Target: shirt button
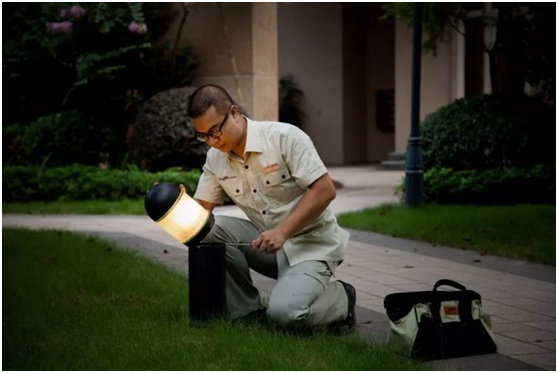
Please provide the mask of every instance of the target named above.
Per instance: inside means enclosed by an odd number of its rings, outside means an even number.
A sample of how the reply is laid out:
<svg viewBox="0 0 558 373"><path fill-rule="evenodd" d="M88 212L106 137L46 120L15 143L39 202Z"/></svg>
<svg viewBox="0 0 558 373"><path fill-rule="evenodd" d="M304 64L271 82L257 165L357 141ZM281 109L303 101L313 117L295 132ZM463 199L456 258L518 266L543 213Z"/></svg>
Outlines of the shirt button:
<svg viewBox="0 0 558 373"><path fill-rule="evenodd" d="M254 188L253 193L257 193L257 190L255 189Z"/></svg>
<svg viewBox="0 0 558 373"><path fill-rule="evenodd" d="M271 183L268 181L266 181L266 184L269 185Z"/></svg>
<svg viewBox="0 0 558 373"><path fill-rule="evenodd" d="M284 179L287 177L284 175L281 176L283 180Z"/></svg>
<svg viewBox="0 0 558 373"><path fill-rule="evenodd" d="M249 169L249 165L248 167L246 164L245 169Z"/></svg>
<svg viewBox="0 0 558 373"><path fill-rule="evenodd" d="M239 193L239 189L236 189L236 193Z"/></svg>
<svg viewBox="0 0 558 373"><path fill-rule="evenodd" d="M262 214L265 215L266 213L266 211L262 211Z"/></svg>

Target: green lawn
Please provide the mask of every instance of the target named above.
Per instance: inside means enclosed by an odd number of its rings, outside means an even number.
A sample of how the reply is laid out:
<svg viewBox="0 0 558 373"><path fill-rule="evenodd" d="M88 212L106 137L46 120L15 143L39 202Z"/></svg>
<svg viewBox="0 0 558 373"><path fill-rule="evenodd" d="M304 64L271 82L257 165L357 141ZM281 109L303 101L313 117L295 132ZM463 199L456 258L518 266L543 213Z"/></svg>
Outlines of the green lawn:
<svg viewBox="0 0 558 373"><path fill-rule="evenodd" d="M105 214L128 215L145 215L144 200L140 200L106 201L93 200L89 201L46 202L10 203L2 202L2 213L8 213L35 214Z"/></svg>
<svg viewBox="0 0 558 373"><path fill-rule="evenodd" d="M218 322L196 327L190 326L187 313L188 303L186 279L162 266L128 252L118 250L101 241L71 234L52 231L34 231L3 229L3 310L3 369L8 370L413 370L429 368L395 354L387 344L375 345L354 336L343 337L321 334L310 337L296 337L259 326Z"/></svg>
<svg viewBox="0 0 558 373"><path fill-rule="evenodd" d="M539 263L555 265L556 259L556 205L479 206L453 206L427 205L416 208L410 208L403 205L385 205L380 207L353 213L342 214L338 218L340 225L349 228L373 232L481 252Z"/></svg>

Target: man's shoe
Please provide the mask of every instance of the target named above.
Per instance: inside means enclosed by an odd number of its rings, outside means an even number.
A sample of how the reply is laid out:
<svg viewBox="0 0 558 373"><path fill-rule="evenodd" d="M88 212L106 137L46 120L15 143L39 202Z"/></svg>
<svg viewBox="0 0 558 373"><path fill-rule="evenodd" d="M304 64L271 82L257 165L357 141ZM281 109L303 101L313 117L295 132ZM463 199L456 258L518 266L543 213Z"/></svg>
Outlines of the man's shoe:
<svg viewBox="0 0 558 373"><path fill-rule="evenodd" d="M342 321L331 325L331 329L334 333L339 334L349 333L355 331L357 321L356 318L355 305L356 307L356 292L355 288L351 285L343 281L339 281L343 286L346 292L348 299L348 310L347 317Z"/></svg>

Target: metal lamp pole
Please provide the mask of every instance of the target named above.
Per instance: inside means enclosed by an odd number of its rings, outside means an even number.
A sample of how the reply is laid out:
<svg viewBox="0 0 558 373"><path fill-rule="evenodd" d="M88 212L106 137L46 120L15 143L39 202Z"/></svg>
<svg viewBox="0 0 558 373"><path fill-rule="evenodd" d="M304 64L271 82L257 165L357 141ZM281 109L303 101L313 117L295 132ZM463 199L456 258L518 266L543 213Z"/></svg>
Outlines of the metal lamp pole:
<svg viewBox="0 0 558 373"><path fill-rule="evenodd" d="M423 177L422 162L420 148L420 134L419 125L420 103L420 84L421 62L422 24L422 3L415 1L414 6L413 37L413 56L412 79L411 123L411 131L408 143L408 148L406 166L405 192L407 205L416 206L422 202L423 186Z"/></svg>

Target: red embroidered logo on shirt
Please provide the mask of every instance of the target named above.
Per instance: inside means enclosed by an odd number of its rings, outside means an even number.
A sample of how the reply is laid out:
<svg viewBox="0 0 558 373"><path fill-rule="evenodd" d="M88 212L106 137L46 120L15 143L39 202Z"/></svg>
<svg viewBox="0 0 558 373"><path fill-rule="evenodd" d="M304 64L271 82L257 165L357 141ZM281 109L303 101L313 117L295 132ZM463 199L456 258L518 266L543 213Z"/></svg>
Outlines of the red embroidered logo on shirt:
<svg viewBox="0 0 558 373"><path fill-rule="evenodd" d="M268 165L262 168L265 173L268 173L272 171L280 169L278 163L275 163Z"/></svg>

